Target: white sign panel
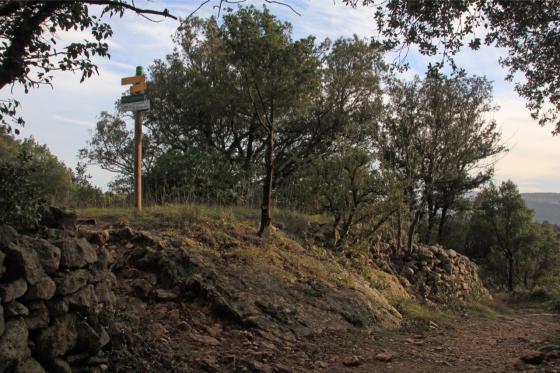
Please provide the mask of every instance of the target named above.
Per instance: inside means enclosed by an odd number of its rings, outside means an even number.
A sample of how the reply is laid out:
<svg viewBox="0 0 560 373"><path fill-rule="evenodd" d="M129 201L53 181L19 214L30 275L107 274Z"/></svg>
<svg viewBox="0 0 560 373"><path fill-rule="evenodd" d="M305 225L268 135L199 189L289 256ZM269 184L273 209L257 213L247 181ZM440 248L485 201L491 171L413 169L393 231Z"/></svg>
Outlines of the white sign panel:
<svg viewBox="0 0 560 373"><path fill-rule="evenodd" d="M142 111L149 110L150 108L150 102L149 100L145 100L143 101L134 102L126 103L121 103L120 108L124 111Z"/></svg>

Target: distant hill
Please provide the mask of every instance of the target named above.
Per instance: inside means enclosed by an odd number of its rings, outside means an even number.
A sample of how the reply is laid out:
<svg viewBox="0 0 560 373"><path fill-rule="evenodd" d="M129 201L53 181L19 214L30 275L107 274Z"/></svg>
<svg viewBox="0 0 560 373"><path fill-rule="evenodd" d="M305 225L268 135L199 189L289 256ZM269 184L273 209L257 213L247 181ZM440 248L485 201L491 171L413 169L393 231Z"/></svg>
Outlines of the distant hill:
<svg viewBox="0 0 560 373"><path fill-rule="evenodd" d="M521 193L528 207L535 211L535 219L538 221L542 221L546 220L553 224L560 225L560 193Z"/></svg>

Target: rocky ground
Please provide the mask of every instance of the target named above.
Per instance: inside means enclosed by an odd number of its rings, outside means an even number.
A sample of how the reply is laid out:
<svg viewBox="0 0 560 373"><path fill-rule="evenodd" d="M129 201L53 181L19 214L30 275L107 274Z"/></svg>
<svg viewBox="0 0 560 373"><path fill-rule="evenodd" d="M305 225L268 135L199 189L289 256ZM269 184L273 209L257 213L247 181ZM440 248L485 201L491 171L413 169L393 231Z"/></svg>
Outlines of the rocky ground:
<svg viewBox="0 0 560 373"><path fill-rule="evenodd" d="M36 358L47 371L74 372L228 372L507 372L517 370L560 372L560 315L525 306L503 307L497 312L479 302L491 302L491 297L478 278L476 265L454 251L438 247L418 247L406 255L394 258L366 255L356 260L355 254L336 253L317 244L325 238L318 232L296 236L274 230L268 238L257 238L251 225L238 222L191 223L179 229L133 229L126 225L91 220L74 230L43 230L40 238L19 238L7 240L3 233L4 267L0 266L0 285L6 287L21 277L33 287L36 281L30 268L36 268L43 277L54 277L52 291L40 299L48 305L61 297L71 302L66 315L84 324L102 321L103 341L92 333L95 348L84 352L80 330L68 345L45 358L42 354L41 336L56 326L59 315L49 308L50 321L38 327L28 325L29 338L25 337L18 350L12 342L20 339L12 326L0 334L0 356L12 356L12 362L0 361L0 371L17 367L17 372L27 372L30 361L43 371ZM67 292L64 280L90 269L110 275L115 297L111 294L110 311L101 318L87 314L86 310L96 308L103 291L92 292L92 303L71 301L88 288L97 289L97 276L88 277ZM19 303L0 293L4 318L11 324L16 316L27 323L31 316L13 315L12 309ZM86 261L88 252L102 256L102 267L91 267L95 260ZM19 246L29 252L22 262L18 260ZM26 305L28 294L23 291L16 298ZM68 335L66 327L57 329L56 335ZM82 363L93 355L96 365ZM379 260L360 265L369 256ZM54 361L67 363L62 370ZM18 360L13 351L22 351Z"/></svg>
<svg viewBox="0 0 560 373"><path fill-rule="evenodd" d="M184 237L157 232L142 233L123 228L119 238L105 244L114 256L113 270L119 280L117 317L110 327L112 338L109 354L111 370L118 372L384 372L507 372L517 370L560 371L560 316L539 310L516 308L505 314L475 315L450 314L433 322L410 320L397 303L407 300L406 292L398 283L387 280L389 288L377 289L371 284L344 281L333 288L321 280L319 263L309 264L304 268L288 268L297 264L285 258L277 258L272 267L264 264L245 252L250 234L240 229L230 232L229 239L213 241L196 229ZM282 251L300 250L286 242ZM290 273L300 273L300 278L289 278ZM400 293L398 301L389 297ZM299 255L297 260L306 261L305 256Z"/></svg>

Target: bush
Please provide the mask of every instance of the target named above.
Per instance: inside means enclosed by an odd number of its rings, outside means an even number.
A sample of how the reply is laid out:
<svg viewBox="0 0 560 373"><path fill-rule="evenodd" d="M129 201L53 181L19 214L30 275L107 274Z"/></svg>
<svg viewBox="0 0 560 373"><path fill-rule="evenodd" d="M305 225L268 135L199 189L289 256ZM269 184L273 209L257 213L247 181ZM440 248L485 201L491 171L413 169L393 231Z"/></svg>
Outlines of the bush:
<svg viewBox="0 0 560 373"><path fill-rule="evenodd" d="M22 152L15 161L4 161L0 162L0 223L10 225L19 230L25 231L34 229L39 221L40 217L40 209L42 202L39 191L36 185L32 180L34 169L30 162L30 157L26 152Z"/></svg>

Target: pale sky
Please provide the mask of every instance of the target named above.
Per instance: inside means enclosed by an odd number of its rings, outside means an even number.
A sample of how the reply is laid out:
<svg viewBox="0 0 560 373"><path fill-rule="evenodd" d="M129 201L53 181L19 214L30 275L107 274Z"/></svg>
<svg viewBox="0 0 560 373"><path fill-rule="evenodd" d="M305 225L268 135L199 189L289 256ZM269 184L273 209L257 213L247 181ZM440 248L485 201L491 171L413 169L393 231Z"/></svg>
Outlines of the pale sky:
<svg viewBox="0 0 560 373"><path fill-rule="evenodd" d="M44 87L32 90L26 95L16 87L12 94L8 87L0 92L0 98L13 96L21 102L22 107L19 114L25 118L26 123L21 136L33 136L40 144L46 144L55 155L73 169L77 161L77 150L85 146L98 116L101 111L113 111L114 103L124 90L120 83L121 77L134 75L135 65L141 65L147 68L154 59L163 58L172 48L171 36L178 25L177 21L169 19L154 23L129 12L122 20L117 18L111 21L114 33L110 43L111 59L98 59L99 76L94 76L80 85L80 74L62 73L55 75L54 88ZM485 75L494 83L494 101L501 108L494 116L502 131L503 141L511 150L499 159L496 165L496 182L511 178L517 184L522 192L560 192L560 137L551 135L552 128L542 128L531 118L523 100L513 91L513 84L503 80L506 74L497 61L503 51L485 47L477 52L463 51L456 61L470 74ZM270 11L281 19L293 23L294 39L311 34L320 39L327 37L333 39L354 34L364 37L376 36L372 8L350 8L337 1L311 0L295 0L290 1L301 15L297 15L282 5L269 5ZM167 8L174 15L185 17L200 4L199 0L180 1L176 0L137 0L136 4L141 7L160 9ZM422 76L428 60L412 50L407 57L413 69L405 75L412 76L415 72ZM88 167L96 185L104 187L115 175L95 167ZM88 32L73 32L58 35L61 44L67 41L82 40L88 37ZM216 15L216 10L209 4L198 12L199 16ZM250 0L243 4L261 4L257 1Z"/></svg>

